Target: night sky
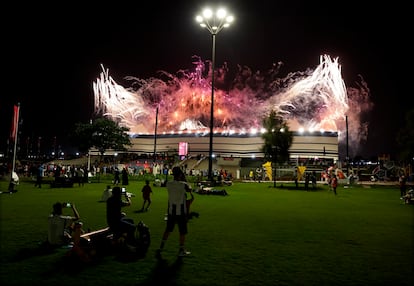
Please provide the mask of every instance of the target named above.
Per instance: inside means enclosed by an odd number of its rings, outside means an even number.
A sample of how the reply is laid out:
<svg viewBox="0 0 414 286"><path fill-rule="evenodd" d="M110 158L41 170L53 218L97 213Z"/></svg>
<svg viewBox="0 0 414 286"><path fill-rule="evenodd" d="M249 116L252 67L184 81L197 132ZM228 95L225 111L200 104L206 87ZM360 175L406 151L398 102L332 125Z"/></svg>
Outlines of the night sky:
<svg viewBox="0 0 414 286"><path fill-rule="evenodd" d="M88 122L94 112L93 83L101 73L101 64L108 68L112 77L122 85L126 76L145 78L157 76L159 69L175 74L179 69L192 69L192 56L197 55L206 60L211 58L211 37L208 31L199 27L193 18L204 8L206 3L221 3L216 1L156 1L125 3L118 1L111 3L94 5L71 1L63 4L13 4L3 12L9 16L2 19L3 35L3 91L0 97L0 152L4 152L10 129L14 104L21 103L22 137L41 138L46 142L51 142L55 136L58 145L66 146L66 136L76 122ZM282 61L284 65L281 71L285 74L317 67L321 54L338 57L346 86L354 86L360 74L368 84L374 108L368 116L369 126L368 141L361 143L359 154L367 158L380 154L395 154L395 138L400 125L404 123L404 114L410 108L408 88L408 73L411 51L408 41L410 37L408 8L406 3L395 1L370 7L360 1L221 1L236 19L232 27L219 33L216 39L216 61L217 67L226 61L232 69L238 64L248 66L254 70L267 71L275 62Z"/></svg>

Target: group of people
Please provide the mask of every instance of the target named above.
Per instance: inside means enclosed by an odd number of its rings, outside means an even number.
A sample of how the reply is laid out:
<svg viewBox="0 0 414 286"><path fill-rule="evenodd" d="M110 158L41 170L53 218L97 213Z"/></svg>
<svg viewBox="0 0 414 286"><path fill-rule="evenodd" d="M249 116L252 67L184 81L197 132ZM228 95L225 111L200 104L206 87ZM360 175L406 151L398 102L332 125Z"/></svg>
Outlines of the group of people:
<svg viewBox="0 0 414 286"><path fill-rule="evenodd" d="M172 171L174 179L166 183L168 195L168 200L166 226L162 236L160 246L157 252L157 257L160 257L170 234L177 224L179 235L179 249L178 256L181 257L189 255L189 251L185 249L185 239L188 232L187 222L190 217L190 206L194 199L191 186L186 180L185 175L180 167L174 167ZM132 218L128 217L123 210L124 207L131 206L132 202L126 191L123 196L122 187L115 185L112 189L109 184L104 192L106 205L106 219L109 229L113 234L115 240L127 243L133 243L137 226ZM72 237L71 233L78 227L82 225L78 211L73 203L62 203L58 202L53 205L53 211L49 217L49 221L48 242L52 245L64 245L70 243ZM141 210L148 210L151 203L151 195L152 191L148 179L142 189L143 204ZM73 216L67 215L63 215L63 208L71 208L73 212Z"/></svg>

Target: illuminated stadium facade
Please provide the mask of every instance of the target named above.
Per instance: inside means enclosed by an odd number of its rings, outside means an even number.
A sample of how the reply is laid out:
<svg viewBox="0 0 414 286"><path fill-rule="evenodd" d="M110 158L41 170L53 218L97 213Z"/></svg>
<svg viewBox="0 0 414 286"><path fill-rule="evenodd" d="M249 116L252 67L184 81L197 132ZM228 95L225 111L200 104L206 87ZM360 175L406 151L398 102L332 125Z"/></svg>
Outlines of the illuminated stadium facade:
<svg viewBox="0 0 414 286"><path fill-rule="evenodd" d="M156 154L156 156L167 154L180 154L187 157L208 156L209 152L209 141L207 135L183 133L181 134L139 135L131 139L132 146L128 148L127 153L133 153L141 156L144 155L151 158ZM293 132L293 140L290 150L289 148L291 160L299 158L323 159L338 160L338 132ZM241 135L231 134L233 135L214 134L214 157L221 157L248 158L263 158L264 155L261 151L264 142L261 136L248 134ZM98 151L94 150L92 155L98 155ZM110 155L114 153L109 151L106 155ZM180 146L183 148L186 150L180 150Z"/></svg>

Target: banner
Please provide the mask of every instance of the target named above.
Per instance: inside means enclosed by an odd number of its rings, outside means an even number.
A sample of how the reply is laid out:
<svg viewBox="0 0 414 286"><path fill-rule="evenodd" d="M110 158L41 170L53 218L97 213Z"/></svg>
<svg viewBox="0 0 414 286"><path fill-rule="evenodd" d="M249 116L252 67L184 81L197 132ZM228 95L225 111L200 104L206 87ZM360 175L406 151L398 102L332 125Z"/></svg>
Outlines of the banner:
<svg viewBox="0 0 414 286"><path fill-rule="evenodd" d="M18 105L14 105L14 111L11 128L10 138L13 142L16 140L17 134L18 125L19 117L19 107Z"/></svg>

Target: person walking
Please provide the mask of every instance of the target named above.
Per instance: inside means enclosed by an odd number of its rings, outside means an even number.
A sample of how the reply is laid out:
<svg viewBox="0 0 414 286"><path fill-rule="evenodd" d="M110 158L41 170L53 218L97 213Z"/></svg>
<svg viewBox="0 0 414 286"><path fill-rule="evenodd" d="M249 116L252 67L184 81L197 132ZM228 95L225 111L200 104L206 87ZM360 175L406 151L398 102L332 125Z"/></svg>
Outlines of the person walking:
<svg viewBox="0 0 414 286"><path fill-rule="evenodd" d="M153 192L151 187L150 185L150 181L146 179L145 184L142 189L143 205L142 204L141 212L148 211L149 207L150 206L152 201L151 200L151 193ZM145 207L146 203L148 205Z"/></svg>
<svg viewBox="0 0 414 286"><path fill-rule="evenodd" d="M167 219L166 226L159 249L157 251L157 258L160 258L166 242L169 236L174 229L175 225L179 226L178 227L179 233L179 251L178 256L183 257L188 255L192 253L185 249L185 242L186 236L188 232L187 224L188 220L188 213L186 207L186 193L189 188L188 184L185 180L185 176L181 168L176 166L172 170L172 172L174 179L173 181L168 181L166 185L168 193L168 200Z"/></svg>

